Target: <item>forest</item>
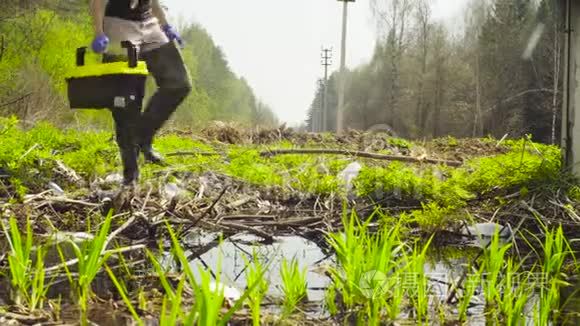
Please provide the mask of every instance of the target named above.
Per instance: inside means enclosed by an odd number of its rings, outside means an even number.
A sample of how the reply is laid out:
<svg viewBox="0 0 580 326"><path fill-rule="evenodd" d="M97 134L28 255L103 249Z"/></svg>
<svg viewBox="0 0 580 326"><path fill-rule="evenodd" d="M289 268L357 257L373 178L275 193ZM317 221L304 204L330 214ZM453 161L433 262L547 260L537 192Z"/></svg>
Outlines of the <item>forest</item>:
<svg viewBox="0 0 580 326"><path fill-rule="evenodd" d="M451 26L434 19L430 0L405 0L385 1L371 0L371 5L377 25L378 37L372 60L366 64L347 71L344 122L346 128L367 130L377 124L385 124L398 136L410 138L435 138L449 135L457 137L518 137L531 134L534 140L546 143L559 143L560 116L563 62L564 27L556 1L514 0L470 1L459 24ZM336 124L337 95L339 76L338 71L329 78L327 100L328 105L327 124L333 131ZM310 108L307 124L311 131L323 105L324 83L320 85Z"/></svg>
<svg viewBox="0 0 580 326"><path fill-rule="evenodd" d="M0 88L0 116L16 116L25 124L32 125L39 121L48 121L58 125L79 128L110 128L112 123L109 112L101 111L76 112L68 109L65 78L71 67L75 65L75 48L89 45L94 35L87 1L47 0L1 0L0 5ZM259 99L243 77L236 76L231 70L223 51L217 46L204 28L194 23L182 25L182 35L186 44L183 55L193 80L194 90L175 115L170 126L181 129L196 129L213 120L233 121L248 127L277 125L277 120L271 109ZM92 56L93 63L100 59L96 54ZM147 87L155 87L152 80Z"/></svg>

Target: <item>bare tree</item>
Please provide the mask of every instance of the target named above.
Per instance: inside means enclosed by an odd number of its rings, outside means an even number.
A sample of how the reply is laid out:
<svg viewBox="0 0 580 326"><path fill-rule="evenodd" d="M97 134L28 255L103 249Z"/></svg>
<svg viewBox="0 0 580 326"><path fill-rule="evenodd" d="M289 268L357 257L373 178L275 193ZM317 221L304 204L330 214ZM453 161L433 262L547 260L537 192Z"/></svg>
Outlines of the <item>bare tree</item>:
<svg viewBox="0 0 580 326"><path fill-rule="evenodd" d="M433 137L437 137L441 136L441 115L445 100L447 89L447 77L448 71L447 67L448 63L448 42L446 30L443 26L438 25L434 27L433 36L433 60L432 64L434 71L433 87L434 91L433 98L434 96L433 131Z"/></svg>
<svg viewBox="0 0 580 326"><path fill-rule="evenodd" d="M427 117L425 98L425 81L427 73L427 64L429 47L429 43L431 31L431 7L427 0L417 0L416 18L418 30L418 40L420 51L420 57L421 73L419 77L417 103L416 124L419 130L419 137L425 136Z"/></svg>
<svg viewBox="0 0 580 326"><path fill-rule="evenodd" d="M396 117L398 113L398 101L400 84L400 60L405 50L407 43L407 37L406 30L409 16L412 12L413 4L412 0L371 0L371 8L377 21L377 26L379 30L379 37L386 41L385 54L389 57L391 74L390 83L390 92L389 103L387 104L388 118L387 122L392 128L397 129L397 122Z"/></svg>
<svg viewBox="0 0 580 326"><path fill-rule="evenodd" d="M481 62L481 52L479 40L482 26L485 20L488 5L486 1L476 0L472 0L472 1L466 14L466 40L472 44L473 52L473 76L475 88L475 105L472 134L473 137L483 136L483 121L482 98L482 85Z"/></svg>

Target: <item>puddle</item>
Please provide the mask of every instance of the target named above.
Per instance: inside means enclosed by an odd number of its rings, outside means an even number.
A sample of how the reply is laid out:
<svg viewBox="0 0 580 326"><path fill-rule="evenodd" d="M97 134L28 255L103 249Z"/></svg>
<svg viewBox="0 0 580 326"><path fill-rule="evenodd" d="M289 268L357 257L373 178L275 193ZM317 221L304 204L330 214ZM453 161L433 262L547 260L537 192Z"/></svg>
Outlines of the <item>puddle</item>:
<svg viewBox="0 0 580 326"><path fill-rule="evenodd" d="M328 256L313 242L298 236L287 236L275 237L275 243L267 245L262 245L258 243L261 239L250 235L237 235L224 241L220 247L216 247L202 255L200 259L196 259L191 262L196 272L199 265L209 267L214 272L218 270L218 263L221 258L222 283L242 290L246 286L245 261L251 259L254 250L263 264L270 264L266 277L270 284L268 295L276 299L282 299L280 271L281 263L284 258L289 260L295 257L299 262L300 266L307 269L308 295L309 302L320 303L320 313L325 314L321 305L324 299L326 289L331 283L331 279L322 273L323 267L334 263L333 258ZM463 274L465 267L471 259L477 255L478 249L474 247L451 248L433 249L428 255L428 261L425 266L425 273L429 280L433 298L444 302L449 293L449 286ZM485 325L483 293L473 298L473 304L469 312L473 316L471 325ZM191 239L188 243L198 246L202 246L215 239L215 235L205 234Z"/></svg>
<svg viewBox="0 0 580 326"><path fill-rule="evenodd" d="M267 245L252 245L262 239L253 236L240 234L225 240L220 247L214 248L201 256L201 260L197 258L191 262L196 271L199 264L204 264L216 272L218 268L218 264L221 258L222 283L240 289L244 289L246 285L246 275L245 271L246 261L251 260L254 250L262 264L269 264L268 271L265 276L270 285L268 295L274 298L282 298L280 271L283 258L290 260L295 257L299 263L300 267L307 268L308 299L315 302L324 300L324 290L330 283L330 279L317 270L321 270L321 265L332 263L329 259L325 260L326 256L320 248L313 242L297 236L274 237L274 243ZM196 241L200 242L213 240L213 236L204 236Z"/></svg>
<svg viewBox="0 0 580 326"><path fill-rule="evenodd" d="M267 245L262 245L258 243L261 239L250 235L237 235L224 241L220 248L216 247L191 262L196 271L199 264L204 264L215 272L218 268L218 262L221 258L222 283L242 290L246 286L245 269L245 260L250 259L254 250L262 262L270 265L266 277L270 283L268 295L275 299L282 299L280 272L282 258L291 259L296 257L302 268L307 268L308 299L319 306L321 316L326 314L322 305L325 289L330 285L331 280L319 271L323 269L323 265L333 264L333 257L329 258L315 243L297 236L289 236L275 237L275 243ZM479 249L475 247L457 247L435 248L428 253L428 258L425 268L425 273L429 280L433 302L445 302L449 294L449 285L461 277L467 265L478 253ZM470 307L468 311L469 319L468 325L486 326L491 322L485 318L485 301L483 291L481 287L472 299ZM570 300L566 311L579 311L580 305L580 291L572 295L573 289L569 289L567 293L562 292L562 296L576 298ZM538 296L531 297L526 308L526 324L534 324L533 313L533 306ZM199 246L215 239L214 235L205 235L195 237L194 243ZM568 321L562 325L576 325ZM577 316L574 322L579 321ZM580 284L576 289L580 290Z"/></svg>
<svg viewBox="0 0 580 326"><path fill-rule="evenodd" d="M238 289L242 292L246 285L246 261L252 260L252 254L256 253L261 262L269 267L265 277L269 283L268 296L274 304L263 308L274 314L280 308L277 304L282 298L280 271L283 259L297 259L301 268L307 270L307 276L309 308L308 315L314 317L327 317L328 315L323 306L326 288L331 284L331 280L323 272L325 266L334 264L333 257L329 257L316 243L298 236L284 236L274 237L274 242L270 244L261 244L261 238L245 234L239 234L226 239L219 247L217 244L198 258L191 261L194 273L198 275L198 266L211 269L215 273L221 270L221 283ZM427 252L427 261L424 268L430 286L432 307L436 307L436 303L445 301L449 294L449 287L464 274L466 266L478 255L480 249L475 247L450 246L448 247L433 248ZM562 302L567 302L562 310L567 314L558 325L579 325L580 318L580 280L573 286L561 290ZM485 300L481 287L474 296L469 309L469 325L484 326L495 322L485 319ZM194 248L212 246L212 242L217 239L217 234L190 234L183 242ZM525 311L527 324L534 324L533 307L538 298L537 294L530 298ZM95 288L105 290L113 287L108 281L97 279ZM63 285L53 285L48 296L64 292ZM112 315L106 318L118 318L119 322L103 323L113 325L124 325L125 316ZM456 316L455 311L451 307L451 315ZM165 256L165 263L169 263L169 257ZM403 312L402 318L407 318Z"/></svg>

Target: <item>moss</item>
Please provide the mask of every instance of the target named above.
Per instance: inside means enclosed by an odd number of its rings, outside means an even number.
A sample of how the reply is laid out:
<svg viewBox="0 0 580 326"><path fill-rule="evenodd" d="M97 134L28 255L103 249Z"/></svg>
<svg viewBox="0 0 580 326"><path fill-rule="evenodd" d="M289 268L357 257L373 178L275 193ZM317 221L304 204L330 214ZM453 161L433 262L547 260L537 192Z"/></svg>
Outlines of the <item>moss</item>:
<svg viewBox="0 0 580 326"><path fill-rule="evenodd" d="M225 171L232 176L240 178L252 183L262 185L283 185L283 179L281 175L277 173L276 169L263 158L257 150L251 149L238 148L229 152L230 163L225 167Z"/></svg>
<svg viewBox="0 0 580 326"><path fill-rule="evenodd" d="M365 167L356 181L358 195L380 199L392 196L401 200L412 200L423 204L423 209L411 212L403 217L418 224L423 230L432 230L437 227L444 227L451 224L459 218L455 212L466 205L469 200L493 191L502 191L507 192L520 191L521 196L526 196L532 188L545 187L559 187L562 179L560 152L558 147L535 144L524 140L505 143L511 149L508 153L491 157L475 158L461 168L437 167L433 166L421 169L397 162L393 162L383 167Z"/></svg>
<svg viewBox="0 0 580 326"><path fill-rule="evenodd" d="M443 207L433 201L432 203L423 204L421 210L415 210L410 213L405 213L400 216L402 220L408 223L416 224L423 232L430 233L453 225L462 219L460 215L459 215L454 207Z"/></svg>
<svg viewBox="0 0 580 326"><path fill-rule="evenodd" d="M561 167L560 150L556 147L532 143L529 139L517 140L506 140L503 145L510 151L497 156L475 158L459 168L428 165L410 165L398 162L363 164L372 161L358 160L364 165L355 183L357 194L364 197L383 198L388 196L424 204L429 211L424 214L433 214L438 209L452 211L465 206L470 199L494 191L520 191L523 196L538 187L557 187L562 176L560 172ZM46 187L46 183L56 177L54 172L58 159L88 180L120 170L120 161L117 147L110 132L81 132L61 129L42 123L27 131L17 128L17 119L0 119L0 166L10 173L12 186L22 193L28 188ZM223 173L255 185L281 186L309 193L325 195L342 191L341 181L337 176L353 159L339 156L295 155L283 155L267 158L260 156L261 148L251 145L233 145L219 149L226 152L227 158L196 155L167 157L171 172L202 173L209 170ZM216 152L212 146L192 139L175 135L165 135L156 141L156 148L165 154L180 151ZM145 164L141 171L145 180L169 169ZM390 143L399 147L409 148L413 144L402 139L388 138ZM276 147L288 148L295 147L290 141L277 143ZM580 197L572 187L569 195L574 198ZM452 144L454 139L448 138L444 142Z"/></svg>
<svg viewBox="0 0 580 326"><path fill-rule="evenodd" d="M483 193L499 188L508 189L526 187L530 187L541 184L552 184L558 180L561 176L561 155L560 151L557 147L537 144L533 145L535 147L525 146L526 142L521 141L510 144L511 149L508 153L492 157L482 158L475 159L468 163L467 169L471 171L466 177L467 188L471 191Z"/></svg>
<svg viewBox="0 0 580 326"><path fill-rule="evenodd" d="M411 149L413 146L414 145L410 142L404 139L392 137L388 137L390 138L387 138L387 142L389 145L403 149Z"/></svg>

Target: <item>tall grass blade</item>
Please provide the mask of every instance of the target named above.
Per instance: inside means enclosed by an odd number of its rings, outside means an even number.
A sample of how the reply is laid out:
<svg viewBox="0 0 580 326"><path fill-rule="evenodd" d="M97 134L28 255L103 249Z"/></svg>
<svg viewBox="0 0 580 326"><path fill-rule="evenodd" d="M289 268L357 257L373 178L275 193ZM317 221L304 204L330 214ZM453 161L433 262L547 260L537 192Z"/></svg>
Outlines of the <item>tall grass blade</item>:
<svg viewBox="0 0 580 326"><path fill-rule="evenodd" d="M110 278L121 296L123 301L129 310L135 321L139 326L143 326L145 325L143 321L136 311L131 301L128 296L126 288L122 285L109 267L106 263L104 266Z"/></svg>
<svg viewBox="0 0 580 326"><path fill-rule="evenodd" d="M282 261L280 273L282 284L282 289L284 293L284 303L283 316L287 316L293 313L297 305L307 297L307 284L306 275L307 271L306 267L301 270L298 262L294 257L289 263L285 257Z"/></svg>

